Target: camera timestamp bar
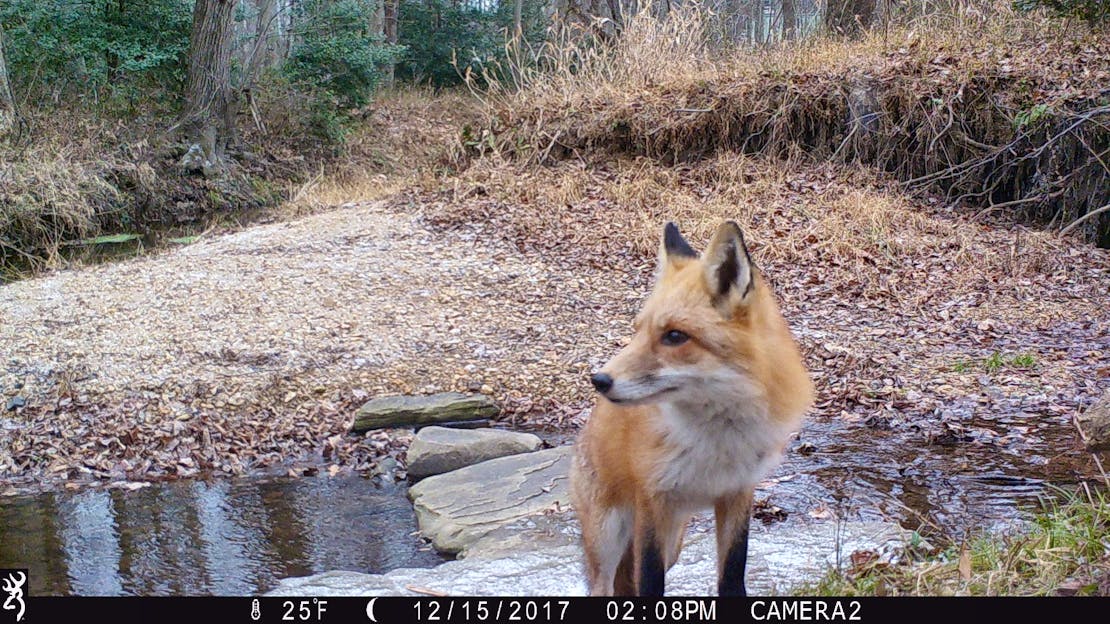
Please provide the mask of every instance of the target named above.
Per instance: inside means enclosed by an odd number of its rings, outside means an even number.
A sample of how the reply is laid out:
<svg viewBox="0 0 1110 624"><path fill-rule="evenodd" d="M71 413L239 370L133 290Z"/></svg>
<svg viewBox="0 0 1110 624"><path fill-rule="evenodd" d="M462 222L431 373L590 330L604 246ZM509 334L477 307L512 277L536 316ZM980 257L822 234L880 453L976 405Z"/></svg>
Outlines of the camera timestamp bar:
<svg viewBox="0 0 1110 624"><path fill-rule="evenodd" d="M885 622L912 614L916 617L984 617L1059 618L1110 605L1106 598L1080 599L1052 598L876 598L829 597L679 598L453 597L149 597L101 598L28 596L21 623L69 621L156 622L161 618L207 624L216 622L294 624L353 622L377 624L411 623L531 623L592 622L632 623L779 622ZM13 611L0 612L0 624L15 620Z"/></svg>

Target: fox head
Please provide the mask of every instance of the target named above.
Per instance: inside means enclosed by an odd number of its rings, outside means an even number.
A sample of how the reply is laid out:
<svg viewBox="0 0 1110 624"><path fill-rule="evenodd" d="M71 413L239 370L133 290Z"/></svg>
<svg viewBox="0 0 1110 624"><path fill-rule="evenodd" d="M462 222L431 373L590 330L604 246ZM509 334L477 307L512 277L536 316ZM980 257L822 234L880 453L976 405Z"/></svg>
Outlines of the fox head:
<svg viewBox="0 0 1110 624"><path fill-rule="evenodd" d="M738 225L730 220L719 227L704 254L700 255L683 238L674 223L666 223L660 247L655 287L634 321L634 334L629 344L590 378L596 390L611 402L631 405L661 402L696 404L716 400L728 402L758 398L766 400L773 411L802 412L808 404L810 383L793 340L768 287L751 258ZM795 401L785 396L791 387L800 391Z"/></svg>

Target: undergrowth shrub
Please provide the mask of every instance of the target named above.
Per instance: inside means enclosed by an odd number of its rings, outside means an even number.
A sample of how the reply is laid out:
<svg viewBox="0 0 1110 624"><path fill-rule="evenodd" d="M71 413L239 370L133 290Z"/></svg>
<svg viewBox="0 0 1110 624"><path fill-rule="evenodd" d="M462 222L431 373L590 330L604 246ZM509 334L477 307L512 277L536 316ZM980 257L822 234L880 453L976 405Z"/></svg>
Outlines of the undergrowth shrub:
<svg viewBox="0 0 1110 624"><path fill-rule="evenodd" d="M1059 17L1068 17L1081 19L1091 24L1101 23L1110 20L1110 3L1105 0L1014 0L1014 7L1022 11L1030 11L1040 8L1045 8L1052 14Z"/></svg>
<svg viewBox="0 0 1110 624"><path fill-rule="evenodd" d="M845 568L832 570L818 583L797 588L796 595L841 596L905 596L909 595L980 596L1014 595L1029 596L1107 595L1110 590L1110 550L1106 547L1110 534L1110 502L1105 493L1085 486L1077 491L1059 491L1043 501L1043 508L1027 523L1000 536L977 532L968 540L926 556L922 562L908 556L894 565L876 560L855 562Z"/></svg>
<svg viewBox="0 0 1110 624"><path fill-rule="evenodd" d="M185 0L152 0L145 2L95 3L79 0L56 0L49 2L34 0L9 0L0 3L0 16L6 39L5 51L13 82L25 92L43 92L58 100L68 93L98 97L105 88L105 95L131 101L153 90L176 89L185 75L182 58L187 49L192 17L192 2Z"/></svg>
<svg viewBox="0 0 1110 624"><path fill-rule="evenodd" d="M342 142L349 110L366 105L383 76L382 67L395 61L404 48L387 44L379 34L372 33L368 27L376 8L376 3L368 0L308 0L296 6L304 33L295 46L285 67L285 72L292 81L316 94L316 101L309 107L312 122L320 135L334 142Z"/></svg>
<svg viewBox="0 0 1110 624"><path fill-rule="evenodd" d="M58 149L57 145L38 145L30 148L18 159L0 159L0 282L6 274L22 270L43 268L51 264L65 240L91 235L98 230L98 213L110 211L120 197L118 189L106 177L102 167L85 159L75 150Z"/></svg>
<svg viewBox="0 0 1110 624"><path fill-rule="evenodd" d="M506 58L506 35L511 34L513 27L513 4L509 2L496 3L492 10L468 3L457 3L444 0L402 0L399 9L400 20L399 31L400 43L405 46L406 52L396 69L398 78L420 84L429 84L436 87L459 84L467 68L476 73L482 68ZM526 0L522 7L522 27L525 41L536 46L544 39L547 22L544 12L544 3L539 0Z"/></svg>

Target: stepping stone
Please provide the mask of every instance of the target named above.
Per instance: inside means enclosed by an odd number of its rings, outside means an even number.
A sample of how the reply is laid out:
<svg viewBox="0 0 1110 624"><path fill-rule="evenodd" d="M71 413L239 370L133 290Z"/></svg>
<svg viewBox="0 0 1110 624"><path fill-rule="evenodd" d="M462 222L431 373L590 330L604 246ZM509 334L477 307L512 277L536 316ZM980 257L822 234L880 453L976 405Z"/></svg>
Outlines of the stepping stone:
<svg viewBox="0 0 1110 624"><path fill-rule="evenodd" d="M351 432L360 432L372 429L431 424L456 421L467 421L487 419L497 415L500 409L489 397L481 394L469 395L458 393L442 393L426 396L393 396L376 398L366 403L357 411Z"/></svg>
<svg viewBox="0 0 1110 624"><path fill-rule="evenodd" d="M497 458L422 480L410 489L409 496L413 501L419 528L438 551L454 554L503 524L559 506L570 505L567 481L571 455L571 445L558 448Z"/></svg>
<svg viewBox="0 0 1110 624"><path fill-rule="evenodd" d="M415 436L407 453L408 475L416 480L452 471L492 459L539 450L543 440L532 434L492 429L475 429L465 430L434 426L428 426L420 430Z"/></svg>

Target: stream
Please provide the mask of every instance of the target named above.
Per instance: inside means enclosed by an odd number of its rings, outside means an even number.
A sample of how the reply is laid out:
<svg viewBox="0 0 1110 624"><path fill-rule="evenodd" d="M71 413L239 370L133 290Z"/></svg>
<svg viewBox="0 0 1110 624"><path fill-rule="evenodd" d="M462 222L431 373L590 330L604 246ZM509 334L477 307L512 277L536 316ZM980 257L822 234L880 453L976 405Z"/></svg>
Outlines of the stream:
<svg viewBox="0 0 1110 624"><path fill-rule="evenodd" d="M28 567L30 595L118 596L123 595L249 595L269 590L282 578L338 569L379 572L401 567L431 567L445 560L416 538L415 516L402 486L379 486L373 481L358 477L159 482L136 490L97 489L0 498L0 567Z"/></svg>
<svg viewBox="0 0 1110 624"><path fill-rule="evenodd" d="M1069 419L1032 414L1010 415L993 419L967 418L964 425L980 437L954 443L929 443L910 428L881 429L858 424L848 425L837 419L810 419L783 465L773 474L770 486L757 493L757 499L766 496L769 502L787 511L807 513L815 518L837 517L852 520L893 520L940 543L982 531L996 532L1012 530L1046 502L1098 474L1090 456L1081 449ZM812 444L812 452L798 452L804 443Z"/></svg>
<svg viewBox="0 0 1110 624"><path fill-rule="evenodd" d="M319 477L161 482L134 489L89 489L0 498L0 567L28 567L32 595L244 595L265 592L283 578L340 569L376 574L403 567L432 567L444 561L417 537L415 519L404 485L383 485L363 477ZM970 412L955 419L976 437L956 443L927 443L912 426L884 428L838 419L809 419L785 460L755 496L780 513L756 517L766 522L814 519L893 520L940 543L979 530L1004 530L1029 516L1043 498L1094 474L1089 456L1079 450L1068 419L1035 414L1012 414L988 420L972 417ZM569 434L538 432L551 444L570 443Z"/></svg>

